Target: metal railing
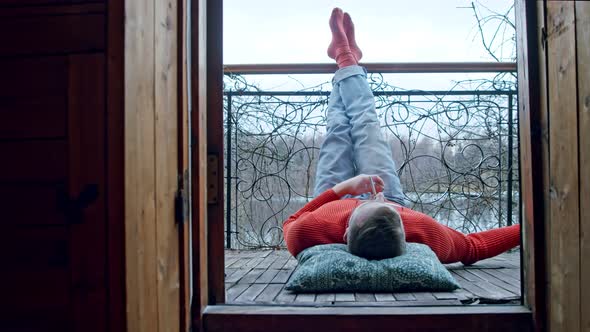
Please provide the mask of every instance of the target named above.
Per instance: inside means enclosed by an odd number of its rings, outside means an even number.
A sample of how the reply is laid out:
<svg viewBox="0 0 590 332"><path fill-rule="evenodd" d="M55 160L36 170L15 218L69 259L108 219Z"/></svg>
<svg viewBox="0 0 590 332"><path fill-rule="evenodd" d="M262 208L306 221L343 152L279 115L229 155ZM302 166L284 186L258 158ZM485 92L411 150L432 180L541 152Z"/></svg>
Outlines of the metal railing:
<svg viewBox="0 0 590 332"><path fill-rule="evenodd" d="M400 179L411 208L429 214L439 221L463 232L472 232L520 222L520 208L518 158L518 123L515 90L509 79L483 82L471 90L431 91L404 91L389 85L380 74L373 74L368 78L375 97L377 110L384 135L391 146ZM263 91L250 84L244 76L233 74L268 73L282 72L287 69L261 67L257 69L244 66L227 67L226 71L225 108L226 248L283 247L282 222L312 198L313 184L319 149L325 134L325 113L330 88L328 84L304 91ZM503 64L490 72L501 72L512 76L513 64ZM439 64L439 71L459 72L456 64L446 69ZM302 65L299 70L290 65L290 72L314 71ZM482 71L481 67L467 66L465 71ZM381 64L367 70L384 69Z"/></svg>

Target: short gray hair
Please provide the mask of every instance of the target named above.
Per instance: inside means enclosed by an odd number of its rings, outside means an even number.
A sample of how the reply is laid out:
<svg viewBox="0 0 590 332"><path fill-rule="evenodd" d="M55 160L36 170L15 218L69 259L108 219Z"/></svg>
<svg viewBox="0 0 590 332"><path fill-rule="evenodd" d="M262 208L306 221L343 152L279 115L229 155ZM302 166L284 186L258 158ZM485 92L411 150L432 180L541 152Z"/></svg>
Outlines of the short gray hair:
<svg viewBox="0 0 590 332"><path fill-rule="evenodd" d="M406 243L405 238L405 234L400 215L391 208L385 206L374 209L372 214L362 221L360 227L352 218L350 221L347 238L349 252L360 257L372 260L391 258L401 255L405 252ZM352 217L358 218L353 215Z"/></svg>

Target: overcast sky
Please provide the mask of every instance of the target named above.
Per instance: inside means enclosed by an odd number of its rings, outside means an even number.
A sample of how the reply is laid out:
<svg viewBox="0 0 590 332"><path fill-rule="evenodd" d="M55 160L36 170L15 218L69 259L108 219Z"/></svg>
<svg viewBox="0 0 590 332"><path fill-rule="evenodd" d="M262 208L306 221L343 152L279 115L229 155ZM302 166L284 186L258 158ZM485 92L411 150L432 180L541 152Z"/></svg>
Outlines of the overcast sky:
<svg viewBox="0 0 590 332"><path fill-rule="evenodd" d="M295 1L267 0L224 0L224 37L223 48L225 64L294 63L328 63L333 61L326 56L326 49L331 39L328 21L332 8L337 6L350 13L355 24L358 43L364 53L363 62L418 62L493 61L482 45L473 13L471 7L471 1L463 0L299 0ZM480 0L475 3L484 15L489 13L483 6L504 14L512 4L514 0ZM496 53L508 60L513 50L512 46ZM494 21L486 27L490 38L495 27ZM510 37L513 32L507 31L506 37Z"/></svg>

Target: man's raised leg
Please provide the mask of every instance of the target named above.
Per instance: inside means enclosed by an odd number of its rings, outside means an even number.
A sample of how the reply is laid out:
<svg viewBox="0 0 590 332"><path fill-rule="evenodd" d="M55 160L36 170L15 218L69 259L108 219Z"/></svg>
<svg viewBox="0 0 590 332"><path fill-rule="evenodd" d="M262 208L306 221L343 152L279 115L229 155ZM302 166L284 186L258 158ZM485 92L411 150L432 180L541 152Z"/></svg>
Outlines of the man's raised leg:
<svg viewBox="0 0 590 332"><path fill-rule="evenodd" d="M350 120L346 115L340 94L338 89L334 87L329 98L327 113L326 137L320 149L320 155L316 171L314 196L317 196L326 190L332 188L333 186L354 176L353 150L350 132ZM344 17L342 10L335 8L332 12L330 19L330 26L332 33L332 41L328 49L329 56L335 59L340 67L344 67L357 63L350 50L344 29L343 19ZM336 72L335 77L339 75L341 69Z"/></svg>
<svg viewBox="0 0 590 332"><path fill-rule="evenodd" d="M346 111L346 115L350 118L351 130L351 137L353 144L355 165L359 174L375 174L381 176L385 183L384 196L389 199L405 206L405 198L397 172L397 168L393 159L390 146L386 142L383 137L379 120L376 113L374 96L366 79L366 70L359 66L349 66L341 70L335 79L336 83Z"/></svg>

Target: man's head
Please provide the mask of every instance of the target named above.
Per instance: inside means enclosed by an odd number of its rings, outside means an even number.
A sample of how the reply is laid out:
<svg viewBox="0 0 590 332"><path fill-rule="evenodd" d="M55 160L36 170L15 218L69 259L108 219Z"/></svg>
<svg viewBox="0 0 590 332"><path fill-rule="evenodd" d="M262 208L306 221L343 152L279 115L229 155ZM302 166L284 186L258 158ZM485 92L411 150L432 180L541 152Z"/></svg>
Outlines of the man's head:
<svg viewBox="0 0 590 332"><path fill-rule="evenodd" d="M382 259L395 257L404 253L406 245L405 234L399 213L395 209L391 204L386 203L381 200L372 200L363 203L356 208L350 217L349 224L345 235L350 253L368 259Z"/></svg>

